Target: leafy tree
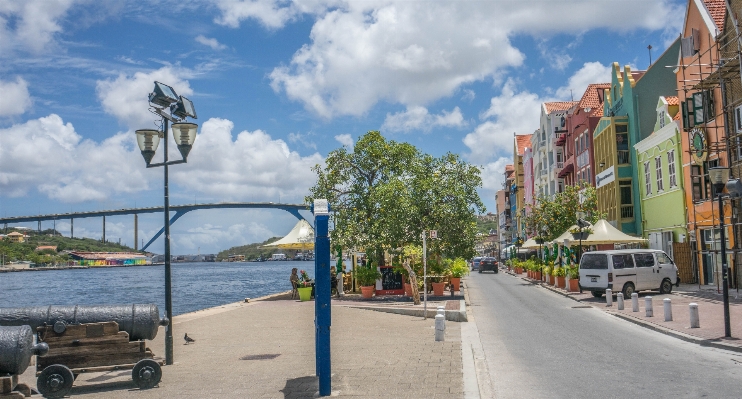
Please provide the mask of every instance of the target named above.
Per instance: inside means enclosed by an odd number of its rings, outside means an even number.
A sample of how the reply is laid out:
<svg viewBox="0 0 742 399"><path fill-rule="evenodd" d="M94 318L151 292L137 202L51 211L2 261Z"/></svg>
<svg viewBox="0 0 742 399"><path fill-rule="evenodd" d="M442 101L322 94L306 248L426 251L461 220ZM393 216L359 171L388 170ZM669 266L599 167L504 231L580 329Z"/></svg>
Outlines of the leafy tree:
<svg viewBox="0 0 742 399"><path fill-rule="evenodd" d="M540 236L540 232L545 230L544 239L552 240L560 235L576 223L576 212L581 211L586 213L586 220L593 224L599 220L606 217L605 213L598 213L596 188L584 182L578 186L567 186L564 191L556 194L551 198L547 196L539 197L536 204L531 208L531 212L526 218L526 228L529 236Z"/></svg>

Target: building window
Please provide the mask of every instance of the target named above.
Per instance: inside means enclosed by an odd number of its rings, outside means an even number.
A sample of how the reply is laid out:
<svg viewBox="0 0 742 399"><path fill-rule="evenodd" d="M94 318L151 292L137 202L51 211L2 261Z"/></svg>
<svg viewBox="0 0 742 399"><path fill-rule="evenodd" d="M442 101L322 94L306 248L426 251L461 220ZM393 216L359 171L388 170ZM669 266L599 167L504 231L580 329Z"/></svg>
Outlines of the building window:
<svg viewBox="0 0 742 399"><path fill-rule="evenodd" d="M632 183L630 179L625 180L619 180L619 189L621 212L621 219L631 219L634 217L633 208Z"/></svg>
<svg viewBox="0 0 742 399"><path fill-rule="evenodd" d="M664 191L663 178L661 162L662 157L656 157L655 160L655 164L657 179L657 185L658 193Z"/></svg>
<svg viewBox="0 0 742 399"><path fill-rule="evenodd" d="M659 112L659 118L658 116L659 123L659 127L662 128L666 125L665 116L665 112L664 110Z"/></svg>
<svg viewBox="0 0 742 399"><path fill-rule="evenodd" d="M629 151L629 143L627 130L627 125L616 125L616 138L617 160L618 164L630 164Z"/></svg>
<svg viewBox="0 0 742 399"><path fill-rule="evenodd" d="M586 181L589 183L587 184L592 184L591 177L591 170L589 166L588 166L586 170Z"/></svg>
<svg viewBox="0 0 742 399"><path fill-rule="evenodd" d="M646 195L651 195L651 179L650 162L648 161L644 163L645 189Z"/></svg>
<svg viewBox="0 0 742 399"><path fill-rule="evenodd" d="M668 168L669 184L670 188L677 187L676 175L675 171L675 167L674 150L670 150L672 151L668 151L667 155L668 161Z"/></svg>
<svg viewBox="0 0 742 399"><path fill-rule="evenodd" d="M691 165L691 178L693 195L693 199L695 202L704 201L710 198L713 194L712 189L708 175L708 168L718 166L718 160L713 160L701 165Z"/></svg>
<svg viewBox="0 0 742 399"><path fill-rule="evenodd" d="M684 128L687 130L697 125L705 123L715 119L715 111L713 95L713 91L709 90L695 93L687 98L681 105Z"/></svg>

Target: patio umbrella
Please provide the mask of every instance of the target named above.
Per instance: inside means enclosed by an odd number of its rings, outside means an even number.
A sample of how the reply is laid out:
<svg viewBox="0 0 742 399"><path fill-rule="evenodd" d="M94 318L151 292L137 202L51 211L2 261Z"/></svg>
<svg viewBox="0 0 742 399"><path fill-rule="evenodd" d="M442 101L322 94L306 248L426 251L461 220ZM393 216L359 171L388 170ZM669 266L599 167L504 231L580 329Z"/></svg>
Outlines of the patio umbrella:
<svg viewBox="0 0 742 399"><path fill-rule="evenodd" d="M646 239L639 237L631 236L622 232L603 219L601 219L592 226L593 233L588 236L587 238L582 240L582 245L614 244L635 243L647 242Z"/></svg>
<svg viewBox="0 0 742 399"><path fill-rule="evenodd" d="M275 242L262 246L265 247L274 247L284 249L291 249L306 250L314 248L314 230L307 220L301 219L285 237Z"/></svg>

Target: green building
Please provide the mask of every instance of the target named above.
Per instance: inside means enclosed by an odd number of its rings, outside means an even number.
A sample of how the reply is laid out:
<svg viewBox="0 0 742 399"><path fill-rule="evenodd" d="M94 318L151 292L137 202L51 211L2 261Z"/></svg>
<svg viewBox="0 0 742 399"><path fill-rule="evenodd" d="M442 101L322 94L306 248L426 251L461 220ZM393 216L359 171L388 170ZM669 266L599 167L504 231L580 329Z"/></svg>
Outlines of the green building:
<svg viewBox="0 0 742 399"><path fill-rule="evenodd" d="M638 173L637 177L640 196L643 236L649 239L650 248L663 250L672 256L673 252L672 242L683 242L687 233L687 212L680 212L686 208L682 162L682 148L679 123L680 115L678 98L673 96L659 97L656 109L656 120L652 134L635 145Z"/></svg>

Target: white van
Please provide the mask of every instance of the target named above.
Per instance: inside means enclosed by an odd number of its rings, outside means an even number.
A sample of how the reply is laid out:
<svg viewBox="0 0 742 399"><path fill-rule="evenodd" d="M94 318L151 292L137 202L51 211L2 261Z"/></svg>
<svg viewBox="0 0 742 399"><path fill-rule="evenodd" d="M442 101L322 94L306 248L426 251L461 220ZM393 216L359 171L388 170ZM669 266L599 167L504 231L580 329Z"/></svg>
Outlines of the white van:
<svg viewBox="0 0 742 399"><path fill-rule="evenodd" d="M672 286L679 283L677 268L672 260L662 250L644 249L630 249L628 250L614 250L587 252L582 255L580 263L579 280L581 288L592 292L593 296L601 297L609 287L614 293L622 292L625 299L630 299L633 292L647 290L659 290L661 294L669 294L672 290Z"/></svg>

